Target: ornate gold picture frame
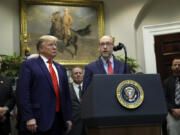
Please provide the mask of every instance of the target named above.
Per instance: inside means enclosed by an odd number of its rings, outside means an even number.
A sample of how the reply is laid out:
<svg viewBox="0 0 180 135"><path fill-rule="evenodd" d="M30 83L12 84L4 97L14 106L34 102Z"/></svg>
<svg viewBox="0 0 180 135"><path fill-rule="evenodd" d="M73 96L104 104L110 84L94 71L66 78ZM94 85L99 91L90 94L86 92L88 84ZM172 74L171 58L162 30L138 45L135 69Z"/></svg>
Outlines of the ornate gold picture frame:
<svg viewBox="0 0 180 135"><path fill-rule="evenodd" d="M40 36L48 34L56 36L58 38L58 42L57 46L58 52L55 60L63 65L68 66L75 65L79 65L83 66L94 60L98 58L98 49L97 51L98 44L98 40L104 33L104 15L103 2L90 1L86 0L73 0L69 1L47 0L21 0L21 55L24 55L24 52L27 47L30 48L30 54L37 53L36 48L36 44Z"/></svg>

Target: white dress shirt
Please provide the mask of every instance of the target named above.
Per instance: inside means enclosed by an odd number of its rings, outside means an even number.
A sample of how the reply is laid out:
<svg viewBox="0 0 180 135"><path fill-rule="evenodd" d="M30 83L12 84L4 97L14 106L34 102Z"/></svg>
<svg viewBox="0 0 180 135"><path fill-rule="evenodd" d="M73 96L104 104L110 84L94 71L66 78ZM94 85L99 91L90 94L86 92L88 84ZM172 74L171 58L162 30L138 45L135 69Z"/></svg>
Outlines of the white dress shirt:
<svg viewBox="0 0 180 135"><path fill-rule="evenodd" d="M82 83L80 84L76 84L75 82L71 83L73 84L73 87L77 96L78 99L80 99L79 94L79 85L80 85L82 89Z"/></svg>

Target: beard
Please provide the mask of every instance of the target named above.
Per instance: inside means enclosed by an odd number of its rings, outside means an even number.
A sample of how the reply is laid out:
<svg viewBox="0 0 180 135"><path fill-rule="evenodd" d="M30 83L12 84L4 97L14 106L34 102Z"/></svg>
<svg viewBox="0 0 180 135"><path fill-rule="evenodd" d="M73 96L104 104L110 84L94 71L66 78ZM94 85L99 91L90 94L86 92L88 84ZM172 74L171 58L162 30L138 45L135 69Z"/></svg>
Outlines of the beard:
<svg viewBox="0 0 180 135"><path fill-rule="evenodd" d="M180 70L174 70L173 73L174 76L180 76Z"/></svg>

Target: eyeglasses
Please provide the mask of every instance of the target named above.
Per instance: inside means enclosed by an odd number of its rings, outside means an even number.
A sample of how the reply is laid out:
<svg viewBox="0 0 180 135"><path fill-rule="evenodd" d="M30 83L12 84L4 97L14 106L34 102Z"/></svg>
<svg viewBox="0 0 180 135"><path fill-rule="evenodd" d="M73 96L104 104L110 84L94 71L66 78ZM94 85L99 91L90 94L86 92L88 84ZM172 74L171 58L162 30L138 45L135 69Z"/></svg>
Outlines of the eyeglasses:
<svg viewBox="0 0 180 135"><path fill-rule="evenodd" d="M101 46L105 46L106 45L107 46L114 45L110 42L104 42L100 43Z"/></svg>

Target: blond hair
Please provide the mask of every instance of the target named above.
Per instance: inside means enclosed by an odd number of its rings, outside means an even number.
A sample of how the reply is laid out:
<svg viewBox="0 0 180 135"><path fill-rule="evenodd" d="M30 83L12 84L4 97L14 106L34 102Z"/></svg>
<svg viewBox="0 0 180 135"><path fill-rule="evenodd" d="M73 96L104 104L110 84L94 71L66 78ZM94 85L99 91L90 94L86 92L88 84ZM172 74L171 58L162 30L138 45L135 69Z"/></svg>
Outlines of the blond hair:
<svg viewBox="0 0 180 135"><path fill-rule="evenodd" d="M40 46L45 42L48 41L57 41L58 40L55 36L49 35L44 35L40 37L39 40L36 45L37 50L39 51Z"/></svg>

